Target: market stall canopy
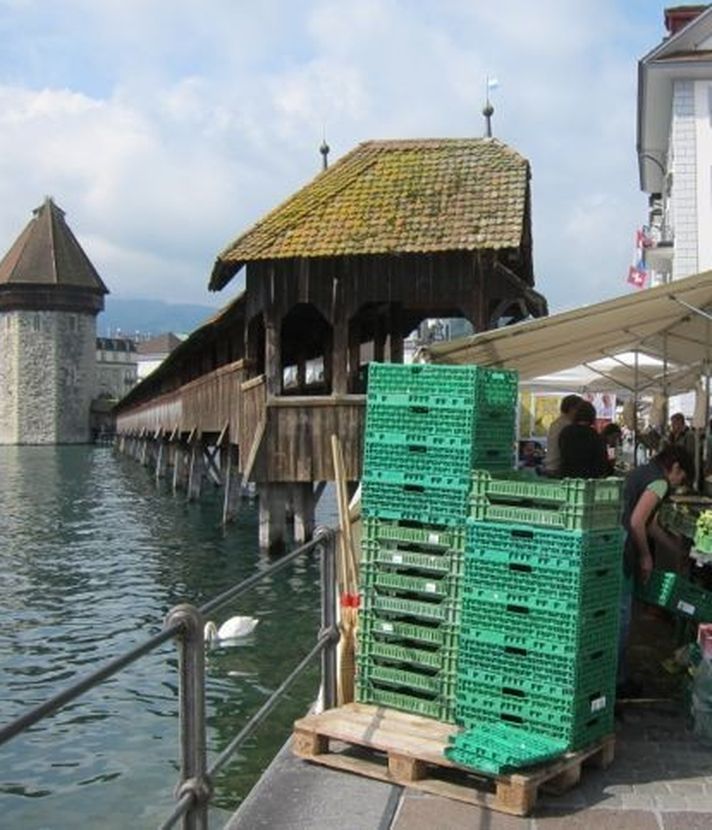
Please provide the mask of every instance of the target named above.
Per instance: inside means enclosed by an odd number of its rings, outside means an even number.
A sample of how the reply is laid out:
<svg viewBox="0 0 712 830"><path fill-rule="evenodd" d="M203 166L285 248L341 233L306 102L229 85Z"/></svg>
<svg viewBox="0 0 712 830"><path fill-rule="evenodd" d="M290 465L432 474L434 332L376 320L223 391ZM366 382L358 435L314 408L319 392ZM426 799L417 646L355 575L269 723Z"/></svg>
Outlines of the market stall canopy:
<svg viewBox="0 0 712 830"><path fill-rule="evenodd" d="M691 367L712 360L712 286L712 270L632 294L543 318L539 318L428 347L424 356L433 363L468 364L516 369L523 381L626 352L637 351L682 367Z"/></svg>
<svg viewBox="0 0 712 830"><path fill-rule="evenodd" d="M681 367L668 361L667 363L644 354L639 354L636 368L636 355L632 352L621 353L616 359L607 358L523 381L523 385L533 390L555 390L564 393L573 391L581 393L614 392L662 393L669 396L684 393L694 389L705 369L703 362Z"/></svg>

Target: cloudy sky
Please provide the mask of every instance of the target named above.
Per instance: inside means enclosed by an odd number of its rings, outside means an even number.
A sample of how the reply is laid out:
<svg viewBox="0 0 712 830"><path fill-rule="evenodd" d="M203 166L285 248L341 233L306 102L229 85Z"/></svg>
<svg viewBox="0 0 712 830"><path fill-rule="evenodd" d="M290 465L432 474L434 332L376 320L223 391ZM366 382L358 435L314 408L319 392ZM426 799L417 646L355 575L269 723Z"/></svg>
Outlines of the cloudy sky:
<svg viewBox="0 0 712 830"><path fill-rule="evenodd" d="M361 141L376 138L481 136L485 77L496 76L500 86L492 93L495 134L525 155L532 164L534 252L537 284L555 311L625 293L635 229L645 218L645 199L638 190L635 145L637 60L662 39L664 3L653 0L252 0L0 0L0 255L4 253L46 195L52 195L115 296L222 305L236 292L236 280L217 295L206 290L216 252L263 214L318 172L323 131L336 159Z"/></svg>

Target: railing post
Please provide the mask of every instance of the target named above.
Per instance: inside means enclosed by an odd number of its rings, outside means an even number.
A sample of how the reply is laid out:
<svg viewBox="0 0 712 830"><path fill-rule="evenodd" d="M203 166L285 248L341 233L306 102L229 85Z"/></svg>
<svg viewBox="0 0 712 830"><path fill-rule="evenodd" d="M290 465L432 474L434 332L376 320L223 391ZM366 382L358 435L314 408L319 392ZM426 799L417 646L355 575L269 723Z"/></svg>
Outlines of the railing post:
<svg viewBox="0 0 712 830"><path fill-rule="evenodd" d="M329 631L333 634L330 643L323 649L321 657L321 667L324 710L335 707L337 703L337 649L339 638L339 633L337 623L337 590L336 585L335 538L335 532L327 527L321 526L316 529L314 537L319 543L321 550L321 634Z"/></svg>
<svg viewBox="0 0 712 830"><path fill-rule="evenodd" d="M181 758L181 779L176 790L176 797L179 801L188 794L192 795L193 802L183 817L183 830L208 830L208 804L212 789L207 773L205 709L205 653L202 615L193 605L181 604L170 610L165 623L166 627L180 624L182 629L179 639L179 672L180 682L179 691Z"/></svg>

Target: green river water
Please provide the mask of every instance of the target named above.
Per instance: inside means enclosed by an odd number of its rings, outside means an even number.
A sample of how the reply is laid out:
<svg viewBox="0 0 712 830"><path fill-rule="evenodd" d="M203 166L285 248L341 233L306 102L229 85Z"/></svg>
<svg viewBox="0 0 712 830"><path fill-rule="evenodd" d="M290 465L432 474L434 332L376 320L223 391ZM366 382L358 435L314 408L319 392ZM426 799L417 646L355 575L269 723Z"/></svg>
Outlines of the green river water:
<svg viewBox="0 0 712 830"><path fill-rule="evenodd" d="M186 504L184 493L174 497L166 484L157 487L146 469L105 447L0 447L0 722L5 723L160 630L167 610L182 601L201 604L269 563L257 550L257 514L255 505L245 505L236 524L222 530L220 492L211 488L199 503ZM35 830L41 828L153 828L170 812L178 767L177 655L170 642L0 749L0 826ZM319 625L319 564L305 557L218 614L216 622L238 613L259 617L260 624L244 646L209 653L207 669L208 744L213 758L312 645ZM293 690L219 778L211 826L219 826L245 795L288 735L291 723L316 695L316 666ZM327 499L318 519L332 524L335 518Z"/></svg>

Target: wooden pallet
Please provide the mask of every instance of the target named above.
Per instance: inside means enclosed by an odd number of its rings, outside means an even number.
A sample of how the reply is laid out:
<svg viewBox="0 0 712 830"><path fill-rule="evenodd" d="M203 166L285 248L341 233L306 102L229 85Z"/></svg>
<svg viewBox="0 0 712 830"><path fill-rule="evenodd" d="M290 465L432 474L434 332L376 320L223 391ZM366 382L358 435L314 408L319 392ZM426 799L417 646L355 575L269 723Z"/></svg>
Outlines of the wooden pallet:
<svg viewBox="0 0 712 830"><path fill-rule="evenodd" d="M539 788L559 795L578 783L584 761L605 769L613 761L615 741L612 735L583 750L569 753L559 759L510 774L492 775L476 773L447 759L443 753L450 736L459 731L459 727L411 714L376 706L353 703L296 721L293 736L293 751L299 757L334 768L413 788L513 815L528 815L536 805Z"/></svg>

